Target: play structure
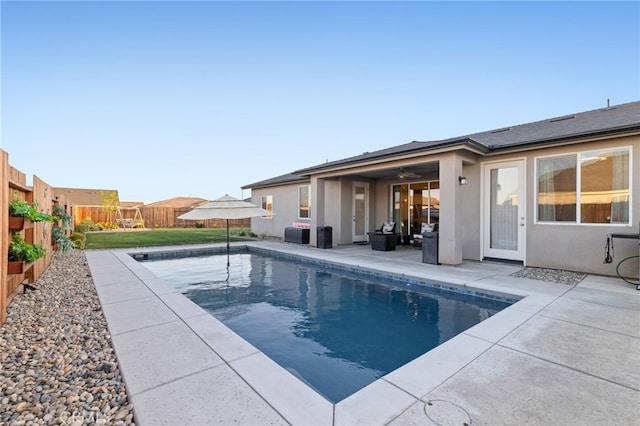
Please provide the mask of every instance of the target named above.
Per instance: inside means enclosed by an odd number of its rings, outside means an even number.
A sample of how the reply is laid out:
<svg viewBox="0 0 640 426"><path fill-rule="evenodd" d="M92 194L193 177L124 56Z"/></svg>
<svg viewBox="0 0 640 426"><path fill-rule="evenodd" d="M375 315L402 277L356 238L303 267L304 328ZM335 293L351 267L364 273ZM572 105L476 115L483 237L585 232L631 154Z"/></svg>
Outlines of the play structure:
<svg viewBox="0 0 640 426"><path fill-rule="evenodd" d="M140 228L144 229L145 227L140 208L136 207L117 207L115 221L121 228L126 229Z"/></svg>

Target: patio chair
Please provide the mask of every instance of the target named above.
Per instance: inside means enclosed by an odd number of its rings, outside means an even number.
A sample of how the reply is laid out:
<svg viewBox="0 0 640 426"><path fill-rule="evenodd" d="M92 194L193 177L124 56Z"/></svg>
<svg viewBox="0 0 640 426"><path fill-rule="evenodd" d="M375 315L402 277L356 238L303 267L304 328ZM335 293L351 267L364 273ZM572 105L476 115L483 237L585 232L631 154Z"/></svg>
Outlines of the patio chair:
<svg viewBox="0 0 640 426"><path fill-rule="evenodd" d="M388 251L395 250L397 242L398 237L394 230L396 226L395 222L385 222L381 227L374 232L368 233L370 242L371 244L372 250L383 251Z"/></svg>

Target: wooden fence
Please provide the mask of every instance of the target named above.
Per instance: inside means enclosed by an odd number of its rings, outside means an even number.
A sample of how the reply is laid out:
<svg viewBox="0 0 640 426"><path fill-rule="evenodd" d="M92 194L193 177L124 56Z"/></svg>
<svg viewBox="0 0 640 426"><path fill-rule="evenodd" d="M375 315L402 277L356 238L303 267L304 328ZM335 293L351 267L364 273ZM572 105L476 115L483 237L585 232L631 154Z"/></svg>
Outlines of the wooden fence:
<svg viewBox="0 0 640 426"><path fill-rule="evenodd" d="M62 206L65 212L72 216L72 223L79 224L85 217L90 217L95 223L108 221L108 216L103 207L85 207L75 206L61 194L54 194L54 188L36 176L32 178L33 185L28 187L26 174L10 166L8 153L0 149L0 227L2 231L0 239L0 326L6 319L8 306L25 284L35 283L51 263L55 246L51 234L53 224L45 222L37 222L27 229L11 230L9 223L9 202L16 198L32 204L37 203L39 210L51 215L55 204ZM30 264L23 273L9 273L8 253L13 232L19 232L27 244L39 243L45 250L47 255ZM140 212L147 228L196 227L199 222L176 219L182 214L188 212L190 208L141 207ZM226 227L226 220L206 220L201 222L204 228ZM229 220L229 227L250 227L250 219ZM123 218L133 219L134 209L123 209ZM112 216L112 222L116 219Z"/></svg>
<svg viewBox="0 0 640 426"><path fill-rule="evenodd" d="M140 210L146 227L155 228L171 228L175 227L182 228L191 228L202 225L205 228L211 228L226 227L226 220L222 219L209 219L201 221L178 219L179 216L192 210L191 208L185 207L141 207ZM251 224L251 218L237 219L229 220L229 227L236 228L250 228Z"/></svg>
<svg viewBox="0 0 640 426"><path fill-rule="evenodd" d="M0 149L0 229L4 230L0 239L0 326L6 320L7 308L24 284L33 283L42 275L51 262L54 249L54 245L51 235L52 224L45 222L36 222L29 229L15 230L9 230L9 202L16 198L33 204L37 203L39 210L52 215L53 205L57 203L67 208L67 203L63 196L56 197L51 186L36 176L33 176L33 186L27 186L26 175L18 170L10 166L8 153ZM13 232L19 232L24 240L28 243L39 243L45 250L48 255L35 261L22 273L9 274L8 267L8 258L9 246Z"/></svg>
<svg viewBox="0 0 640 426"><path fill-rule="evenodd" d="M179 216L191 210L191 208L185 207L143 207L139 208L140 214L144 222L145 228L193 228L200 225L205 228L211 228L226 227L226 220L222 219L211 219L200 221L178 219ZM108 214L103 207L97 206L74 206L74 213L75 223L79 224L87 218L91 219L94 223L109 222ZM229 220L229 227L236 228L250 228L251 224L251 218L245 219L237 219ZM123 219L135 219L135 208L122 208L121 212ZM113 223L117 221L116 215L112 213L111 220Z"/></svg>

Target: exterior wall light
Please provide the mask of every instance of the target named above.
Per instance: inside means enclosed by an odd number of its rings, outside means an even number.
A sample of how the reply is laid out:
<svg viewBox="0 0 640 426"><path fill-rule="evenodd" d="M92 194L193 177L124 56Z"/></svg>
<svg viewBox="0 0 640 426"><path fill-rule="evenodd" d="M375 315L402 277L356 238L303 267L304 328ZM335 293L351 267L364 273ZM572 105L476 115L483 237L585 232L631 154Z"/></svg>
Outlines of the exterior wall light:
<svg viewBox="0 0 640 426"><path fill-rule="evenodd" d="M467 183L467 178L464 176L459 176L458 181L459 179L459 184L462 185L466 185Z"/></svg>

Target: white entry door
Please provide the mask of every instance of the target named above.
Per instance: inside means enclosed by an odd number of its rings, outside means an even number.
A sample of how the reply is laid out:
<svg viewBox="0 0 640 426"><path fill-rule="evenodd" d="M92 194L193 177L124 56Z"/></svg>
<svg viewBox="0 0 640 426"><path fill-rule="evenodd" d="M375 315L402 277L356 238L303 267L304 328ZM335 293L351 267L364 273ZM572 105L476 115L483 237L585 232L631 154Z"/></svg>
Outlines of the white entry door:
<svg viewBox="0 0 640 426"><path fill-rule="evenodd" d="M367 234L369 227L369 217L368 194L369 187L368 183L354 182L353 185L353 192L352 196L353 202L353 215L352 238L352 242L367 242Z"/></svg>
<svg viewBox="0 0 640 426"><path fill-rule="evenodd" d="M483 173L484 187L484 199L483 256L487 258L494 258L520 261L524 261L525 217L525 176L523 159L522 160L485 164Z"/></svg>

